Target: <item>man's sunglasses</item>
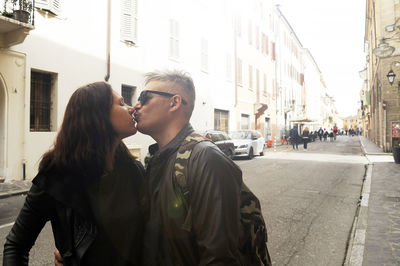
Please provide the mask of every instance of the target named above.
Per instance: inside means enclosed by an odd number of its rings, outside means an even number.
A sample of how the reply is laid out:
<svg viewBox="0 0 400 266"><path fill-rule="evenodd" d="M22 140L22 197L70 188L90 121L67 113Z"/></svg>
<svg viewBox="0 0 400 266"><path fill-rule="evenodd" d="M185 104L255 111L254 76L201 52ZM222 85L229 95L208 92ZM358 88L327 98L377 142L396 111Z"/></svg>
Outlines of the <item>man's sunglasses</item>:
<svg viewBox="0 0 400 266"><path fill-rule="evenodd" d="M149 95L150 93L160 95L166 97L172 97L177 95L178 94L173 94L165 92L159 91L149 90L145 90L141 92L138 98L138 100L142 106L146 104L149 99ZM182 103L185 105L188 103L182 98Z"/></svg>

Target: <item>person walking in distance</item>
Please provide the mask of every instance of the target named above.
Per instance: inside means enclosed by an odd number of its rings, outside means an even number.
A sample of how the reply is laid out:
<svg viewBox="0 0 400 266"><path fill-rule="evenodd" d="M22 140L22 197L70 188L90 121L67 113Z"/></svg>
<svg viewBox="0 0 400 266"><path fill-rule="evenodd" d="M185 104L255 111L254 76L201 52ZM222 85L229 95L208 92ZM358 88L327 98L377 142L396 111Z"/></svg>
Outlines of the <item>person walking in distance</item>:
<svg viewBox="0 0 400 266"><path fill-rule="evenodd" d="M293 149L294 151L294 149L298 150L298 140L299 138L298 129L297 125L293 125L295 126L290 130L290 139Z"/></svg>
<svg viewBox="0 0 400 266"><path fill-rule="evenodd" d="M309 131L308 127L305 127L305 128L302 135L303 141L303 147L306 152L307 150L307 145L309 141L310 136L309 135Z"/></svg>
<svg viewBox="0 0 400 266"><path fill-rule="evenodd" d="M322 141L322 137L324 133L324 131L321 126L318 131L318 136L320 140L321 141Z"/></svg>

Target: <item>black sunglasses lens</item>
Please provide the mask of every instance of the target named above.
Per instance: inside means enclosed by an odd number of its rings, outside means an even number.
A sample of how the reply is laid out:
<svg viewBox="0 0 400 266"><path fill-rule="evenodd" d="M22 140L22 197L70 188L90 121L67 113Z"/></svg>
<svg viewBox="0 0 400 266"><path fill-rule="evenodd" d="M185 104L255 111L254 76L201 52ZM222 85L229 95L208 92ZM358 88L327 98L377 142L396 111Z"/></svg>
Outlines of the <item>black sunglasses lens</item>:
<svg viewBox="0 0 400 266"><path fill-rule="evenodd" d="M148 95L147 91L142 91L139 96L138 101L142 104L140 105L145 105L148 99Z"/></svg>

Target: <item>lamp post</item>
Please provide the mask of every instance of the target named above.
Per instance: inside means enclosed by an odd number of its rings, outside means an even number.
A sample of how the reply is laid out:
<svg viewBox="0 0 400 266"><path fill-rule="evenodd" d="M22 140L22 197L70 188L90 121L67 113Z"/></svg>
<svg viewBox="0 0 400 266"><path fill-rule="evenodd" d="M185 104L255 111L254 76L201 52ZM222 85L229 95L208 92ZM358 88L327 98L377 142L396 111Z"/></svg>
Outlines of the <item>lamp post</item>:
<svg viewBox="0 0 400 266"><path fill-rule="evenodd" d="M393 66L399 66L400 64L400 62L398 61L393 61L392 63L391 61L390 69L387 75L386 75L391 86L393 85L396 75L393 70Z"/></svg>
<svg viewBox="0 0 400 266"><path fill-rule="evenodd" d="M393 71L391 68L387 75L388 80L391 86L392 86L396 75Z"/></svg>

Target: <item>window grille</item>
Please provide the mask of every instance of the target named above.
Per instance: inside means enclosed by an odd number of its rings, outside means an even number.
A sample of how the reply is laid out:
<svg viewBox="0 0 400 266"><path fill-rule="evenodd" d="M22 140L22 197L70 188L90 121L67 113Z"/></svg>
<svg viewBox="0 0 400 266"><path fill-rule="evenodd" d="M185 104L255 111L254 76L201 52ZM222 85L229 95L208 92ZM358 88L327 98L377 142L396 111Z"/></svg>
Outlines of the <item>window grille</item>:
<svg viewBox="0 0 400 266"><path fill-rule="evenodd" d="M32 71L31 74L30 113L30 131L50 131L50 122L51 100L51 94L52 78L51 74L47 73L36 72Z"/></svg>
<svg viewBox="0 0 400 266"><path fill-rule="evenodd" d="M131 86L126 85L122 85L121 90L121 94L124 100L125 104L132 106L133 103L132 102L133 97L135 88Z"/></svg>

